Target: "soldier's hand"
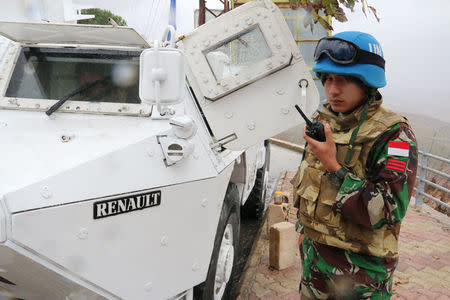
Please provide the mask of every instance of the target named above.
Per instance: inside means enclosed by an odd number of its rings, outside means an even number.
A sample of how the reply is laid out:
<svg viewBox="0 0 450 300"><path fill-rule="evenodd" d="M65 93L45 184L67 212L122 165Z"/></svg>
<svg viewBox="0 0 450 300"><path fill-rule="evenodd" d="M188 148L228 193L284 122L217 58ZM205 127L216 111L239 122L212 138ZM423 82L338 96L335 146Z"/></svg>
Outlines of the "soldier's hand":
<svg viewBox="0 0 450 300"><path fill-rule="evenodd" d="M310 149L322 163L329 172L334 172L340 169L341 167L336 158L336 152L337 154L335 143L332 137L331 127L327 122L324 127L324 131L326 138L326 142L320 142L306 135L306 125L304 126L303 131L303 137L309 145Z"/></svg>

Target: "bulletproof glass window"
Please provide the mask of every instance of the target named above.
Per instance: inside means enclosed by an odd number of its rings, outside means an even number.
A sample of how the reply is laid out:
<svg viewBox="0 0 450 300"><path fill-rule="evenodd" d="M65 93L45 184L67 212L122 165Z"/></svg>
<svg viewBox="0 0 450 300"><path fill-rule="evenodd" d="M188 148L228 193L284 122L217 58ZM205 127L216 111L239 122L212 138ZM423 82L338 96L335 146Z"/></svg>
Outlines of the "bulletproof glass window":
<svg viewBox="0 0 450 300"><path fill-rule="evenodd" d="M5 95L7 97L42 99L58 100L75 91L79 91L69 99L72 101L108 102L117 103L141 103L139 96L139 59L140 51L126 51L91 49L24 47L20 53Z"/></svg>
<svg viewBox="0 0 450 300"><path fill-rule="evenodd" d="M271 51L258 25L252 28L232 38L210 48L203 52L214 75L217 81L220 81L225 78L238 73L243 69L248 67L272 56Z"/></svg>

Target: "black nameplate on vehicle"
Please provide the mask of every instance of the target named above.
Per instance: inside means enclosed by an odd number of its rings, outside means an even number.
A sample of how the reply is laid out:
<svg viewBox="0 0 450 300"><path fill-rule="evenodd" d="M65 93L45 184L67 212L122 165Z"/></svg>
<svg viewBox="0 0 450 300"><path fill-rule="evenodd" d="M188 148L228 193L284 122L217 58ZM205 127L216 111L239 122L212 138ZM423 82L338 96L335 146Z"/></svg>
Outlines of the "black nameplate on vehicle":
<svg viewBox="0 0 450 300"><path fill-rule="evenodd" d="M108 217L139 210L159 205L161 204L161 191L154 191L150 192L133 195L95 202L93 205L93 215L94 219L98 219Z"/></svg>

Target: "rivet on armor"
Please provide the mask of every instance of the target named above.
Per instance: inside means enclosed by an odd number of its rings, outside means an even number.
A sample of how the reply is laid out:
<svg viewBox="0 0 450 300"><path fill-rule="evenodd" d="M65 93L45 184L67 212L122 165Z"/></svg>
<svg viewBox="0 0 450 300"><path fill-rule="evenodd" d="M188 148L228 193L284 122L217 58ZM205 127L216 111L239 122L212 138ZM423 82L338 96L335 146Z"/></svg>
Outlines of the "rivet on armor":
<svg viewBox="0 0 450 300"><path fill-rule="evenodd" d="M154 150L150 147L149 146L146 150L147 153L149 157L153 157L154 155Z"/></svg>
<svg viewBox="0 0 450 300"><path fill-rule="evenodd" d="M225 115L225 116L227 119L231 119L233 116L234 115L230 112L226 112Z"/></svg>
<svg viewBox="0 0 450 300"><path fill-rule="evenodd" d="M41 196L46 199L50 198L52 195L52 193L48 187L43 187L41 191Z"/></svg>
<svg viewBox="0 0 450 300"><path fill-rule="evenodd" d="M203 200L202 198L201 205L202 207L206 207L207 205L207 200L205 197Z"/></svg>
<svg viewBox="0 0 450 300"><path fill-rule="evenodd" d="M152 282L149 282L145 284L144 287L145 291L150 292L152 289Z"/></svg>
<svg viewBox="0 0 450 300"><path fill-rule="evenodd" d="M168 246L168 238L167 236L163 236L161 239L161 246L165 247Z"/></svg>
<svg viewBox="0 0 450 300"><path fill-rule="evenodd" d="M79 239L84 240L86 240L88 237L88 229L86 228L80 228L78 235L77 235Z"/></svg>
<svg viewBox="0 0 450 300"><path fill-rule="evenodd" d="M192 266L192 271L196 272L196 271L200 270L198 269L200 268L198 263L196 261Z"/></svg>
<svg viewBox="0 0 450 300"><path fill-rule="evenodd" d="M282 113L284 114L288 114L290 110L289 109L288 107L283 107L281 110Z"/></svg>
<svg viewBox="0 0 450 300"><path fill-rule="evenodd" d="M254 130L255 128L255 123L254 122L250 122L249 124L248 122L247 128L250 130Z"/></svg>

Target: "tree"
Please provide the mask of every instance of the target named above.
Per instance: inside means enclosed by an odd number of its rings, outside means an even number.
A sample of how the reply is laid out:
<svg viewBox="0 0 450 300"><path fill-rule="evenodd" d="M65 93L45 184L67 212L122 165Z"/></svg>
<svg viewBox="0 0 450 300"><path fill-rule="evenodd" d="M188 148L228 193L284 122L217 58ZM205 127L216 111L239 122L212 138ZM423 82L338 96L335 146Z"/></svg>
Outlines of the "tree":
<svg viewBox="0 0 450 300"><path fill-rule="evenodd" d="M319 22L324 28L329 30L333 30L331 25L326 18L320 16L319 13L323 13L328 16L330 16L338 21L342 22L346 22L347 18L343 9L341 5L349 9L353 12L355 4L360 2L362 6L363 13L367 16L367 9L368 7L379 23L380 20L377 15L376 9L372 6L368 4L368 0L289 0L292 9L297 9L301 8L305 9L308 13L307 17L305 17L303 22L305 27L310 26L313 31L313 25Z"/></svg>
<svg viewBox="0 0 450 300"><path fill-rule="evenodd" d="M82 20L78 20L78 24L88 24L107 25L111 25L110 21L109 23L109 18L113 19L119 26L127 26L126 22L122 17L115 15L110 11L97 8L93 8L91 9L84 9L82 10L82 14L96 15L95 16L95 18L91 19Z"/></svg>

